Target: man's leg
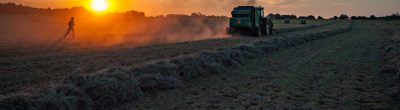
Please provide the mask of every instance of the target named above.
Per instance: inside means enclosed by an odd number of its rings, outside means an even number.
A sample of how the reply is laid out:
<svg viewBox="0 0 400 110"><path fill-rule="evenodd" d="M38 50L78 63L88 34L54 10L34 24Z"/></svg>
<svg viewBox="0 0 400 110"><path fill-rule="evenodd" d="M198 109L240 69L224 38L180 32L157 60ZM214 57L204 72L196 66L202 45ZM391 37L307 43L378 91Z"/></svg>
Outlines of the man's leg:
<svg viewBox="0 0 400 110"><path fill-rule="evenodd" d="M69 34L71 30L69 28L68 30L64 36L65 39Z"/></svg>
<svg viewBox="0 0 400 110"><path fill-rule="evenodd" d="M270 26L269 30L271 35L273 34L273 30Z"/></svg>
<svg viewBox="0 0 400 110"><path fill-rule="evenodd" d="M72 28L73 36L74 37L75 37L75 33L74 28Z"/></svg>

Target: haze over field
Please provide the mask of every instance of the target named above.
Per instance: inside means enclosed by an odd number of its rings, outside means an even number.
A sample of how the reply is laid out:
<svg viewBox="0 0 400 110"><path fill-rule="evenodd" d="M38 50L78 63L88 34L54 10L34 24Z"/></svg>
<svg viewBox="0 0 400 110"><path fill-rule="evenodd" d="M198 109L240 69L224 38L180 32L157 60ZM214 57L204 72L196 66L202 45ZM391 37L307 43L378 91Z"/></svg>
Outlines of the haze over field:
<svg viewBox="0 0 400 110"><path fill-rule="evenodd" d="M165 15L170 13L185 14L189 14L193 12L199 12L216 15L224 15L228 16L231 8L237 5L243 5L252 3L266 7L267 11L268 12L286 14L307 15L311 14L316 15L320 15L326 18L345 13L351 15L355 15L368 16L372 14L379 16L388 15L399 11L398 5L400 4L400 0L249 0L179 0L106 0L110 2L111 8L109 11L117 12L121 12L129 10L133 10L144 11L149 16ZM0 2L12 2L19 3L30 6L45 8L51 7L52 8L64 8L76 6L82 6L89 7L90 1L92 0L56 0L58 1L50 0L0 0Z"/></svg>

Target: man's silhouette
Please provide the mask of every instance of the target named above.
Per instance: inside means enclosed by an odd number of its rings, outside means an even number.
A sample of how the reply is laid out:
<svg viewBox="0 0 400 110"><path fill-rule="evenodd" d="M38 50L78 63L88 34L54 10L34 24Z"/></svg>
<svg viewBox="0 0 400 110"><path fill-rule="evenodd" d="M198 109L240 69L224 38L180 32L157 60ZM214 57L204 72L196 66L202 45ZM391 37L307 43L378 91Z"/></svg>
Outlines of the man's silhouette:
<svg viewBox="0 0 400 110"><path fill-rule="evenodd" d="M275 32L276 34L280 34L279 33L276 29L272 28L274 27L273 21L272 23L272 18L268 18L267 21L268 19L267 26L268 24L268 29L271 35L272 34Z"/></svg>
<svg viewBox="0 0 400 110"><path fill-rule="evenodd" d="M273 34L273 28L274 26L271 18L268 18L268 23L267 21L268 25L270 34Z"/></svg>
<svg viewBox="0 0 400 110"><path fill-rule="evenodd" d="M75 27L74 17L71 17L71 18L68 24L69 26L67 33L64 35L64 38L66 38L72 30L73 36L75 36L74 25Z"/></svg>

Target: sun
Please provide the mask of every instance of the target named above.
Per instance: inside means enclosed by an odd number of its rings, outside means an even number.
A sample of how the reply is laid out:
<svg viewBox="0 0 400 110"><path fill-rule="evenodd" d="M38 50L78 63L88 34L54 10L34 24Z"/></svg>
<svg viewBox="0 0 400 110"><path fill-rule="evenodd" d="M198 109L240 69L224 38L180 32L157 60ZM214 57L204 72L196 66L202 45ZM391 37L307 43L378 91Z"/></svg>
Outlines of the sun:
<svg viewBox="0 0 400 110"><path fill-rule="evenodd" d="M108 8L108 4L106 0L93 0L91 4L92 9L96 11L104 11Z"/></svg>

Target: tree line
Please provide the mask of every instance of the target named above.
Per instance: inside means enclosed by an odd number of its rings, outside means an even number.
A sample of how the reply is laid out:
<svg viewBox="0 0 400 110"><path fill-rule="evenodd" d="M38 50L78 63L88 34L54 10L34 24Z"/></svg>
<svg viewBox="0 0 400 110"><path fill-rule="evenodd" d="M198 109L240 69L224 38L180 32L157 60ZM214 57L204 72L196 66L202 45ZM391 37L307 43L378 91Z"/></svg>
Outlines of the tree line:
<svg viewBox="0 0 400 110"><path fill-rule="evenodd" d="M84 14L89 15L91 14L88 10L83 7L62 8L54 8L56 9L48 8L37 8L21 5L23 4L7 3L0 3L0 16L1 14L12 15L67 15ZM136 17L145 17L145 13L143 12L142 12L131 10L132 11L127 11L123 13L110 13L108 14L115 15L120 14L124 15L128 15Z"/></svg>
<svg viewBox="0 0 400 110"><path fill-rule="evenodd" d="M41 8L35 8L27 6L23 6L22 4L8 3L0 3L0 14L21 14L19 15L28 14L50 15L68 14L79 13L84 13L89 14L89 11L82 7L65 8L61 9ZM355 20L375 20L379 19L392 20L400 20L400 15L398 12L391 15L384 16L378 17L374 15L368 16L370 17L364 16L353 16L349 17L348 15L344 14L342 14L338 16L334 16L328 19L335 19L333 20L339 19L346 20L350 19ZM266 16L273 18L274 19L308 19L312 20L317 19L326 19L321 16L317 16L317 17L313 15L303 16L289 15L285 15L277 13L271 13ZM146 13L132 10L122 13L123 14L138 17L145 17L145 14ZM196 17L205 17L206 15L199 13L192 13L191 16ZM221 16L211 16L214 17L223 17ZM172 16L176 16L174 15L169 15ZM157 16L160 17L164 17L162 16ZM114 14L116 13L112 13L110 14Z"/></svg>
<svg viewBox="0 0 400 110"><path fill-rule="evenodd" d="M326 19L321 16L316 17L312 15L305 16L301 16L297 17L296 15L282 15L278 13L274 14L275 13L271 13L267 15L269 17L275 19Z"/></svg>
<svg viewBox="0 0 400 110"><path fill-rule="evenodd" d="M397 13L393 13L392 15L382 16L379 17L374 15L368 16L370 17L364 16L351 16L351 17L346 14L342 14L338 16L334 16L328 19L337 20L339 19L344 20L350 20L348 19L355 20L400 20L400 15L397 11ZM319 19L326 19L321 16L315 17L314 15L302 16L297 17L296 15L282 15L278 13L275 14L271 13L267 16L275 19L308 19L312 20Z"/></svg>
<svg viewBox="0 0 400 110"><path fill-rule="evenodd" d="M354 20L375 20L379 19L392 20L400 20L400 15L397 11L397 13L394 13L391 15L378 17L374 15L368 16L370 17L362 16L352 16L351 19Z"/></svg>

